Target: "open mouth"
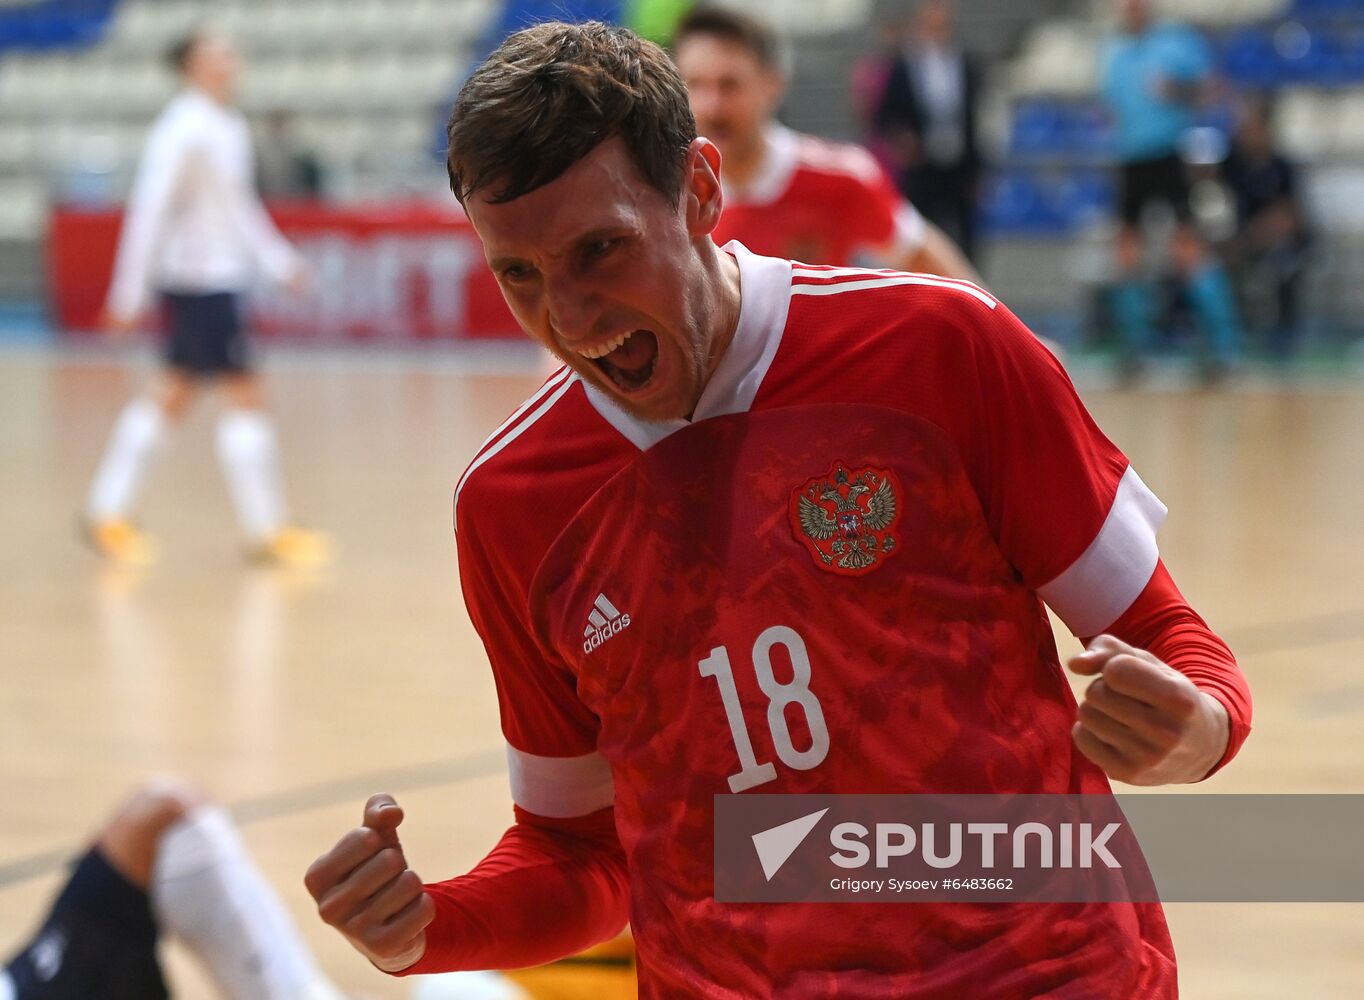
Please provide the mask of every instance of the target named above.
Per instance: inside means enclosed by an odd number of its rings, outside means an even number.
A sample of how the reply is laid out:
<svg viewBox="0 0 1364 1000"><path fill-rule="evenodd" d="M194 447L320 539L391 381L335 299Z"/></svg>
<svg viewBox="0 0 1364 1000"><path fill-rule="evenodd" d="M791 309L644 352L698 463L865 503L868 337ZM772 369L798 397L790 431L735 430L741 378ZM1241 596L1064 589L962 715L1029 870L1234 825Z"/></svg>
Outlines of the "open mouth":
<svg viewBox="0 0 1364 1000"><path fill-rule="evenodd" d="M658 338L652 331L640 329L621 335L615 340L581 353L595 363L612 382L624 393L636 393L646 387L653 376L658 359Z"/></svg>

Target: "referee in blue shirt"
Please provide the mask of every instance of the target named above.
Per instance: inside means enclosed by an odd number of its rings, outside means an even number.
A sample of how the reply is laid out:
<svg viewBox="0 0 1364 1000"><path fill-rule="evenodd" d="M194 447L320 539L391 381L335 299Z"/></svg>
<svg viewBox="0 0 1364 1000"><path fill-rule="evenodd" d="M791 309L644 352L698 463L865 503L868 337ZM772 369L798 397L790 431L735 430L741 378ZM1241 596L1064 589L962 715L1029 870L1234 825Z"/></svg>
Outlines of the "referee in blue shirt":
<svg viewBox="0 0 1364 1000"><path fill-rule="evenodd" d="M1174 210L1178 225L1172 251L1189 300L1209 340L1211 358L1206 372L1211 379L1222 375L1241 353L1241 332L1229 277L1192 225L1188 182L1178 148L1183 136L1194 123L1194 112L1212 71L1212 54L1202 37L1189 26L1153 22L1149 0L1118 0L1120 31L1108 41L1103 57L1102 88L1114 122L1120 170L1120 228L1117 245L1120 274L1114 302L1119 329L1134 367L1153 341L1152 290L1141 274L1143 242L1140 222L1149 203L1164 202Z"/></svg>

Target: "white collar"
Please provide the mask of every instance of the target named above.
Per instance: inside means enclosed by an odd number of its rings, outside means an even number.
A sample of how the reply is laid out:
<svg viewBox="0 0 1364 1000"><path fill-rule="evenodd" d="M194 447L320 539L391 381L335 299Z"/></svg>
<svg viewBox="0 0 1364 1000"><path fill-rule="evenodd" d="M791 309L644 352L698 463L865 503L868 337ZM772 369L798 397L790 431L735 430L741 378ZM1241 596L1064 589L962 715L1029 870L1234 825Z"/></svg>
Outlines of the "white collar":
<svg viewBox="0 0 1364 1000"><path fill-rule="evenodd" d="M767 205L777 201L784 195L799 164L800 156L800 137L798 133L778 123L771 123L763 130L763 157L753 177L744 186L725 186L722 172L722 187L726 201L731 204Z"/></svg>
<svg viewBox="0 0 1364 1000"><path fill-rule="evenodd" d="M207 113L223 117L234 117L237 113L234 107L220 103L205 91L191 86L181 89L174 101L181 106L190 108L199 113Z"/></svg>
<svg viewBox="0 0 1364 1000"><path fill-rule="evenodd" d="M721 415L748 412L779 348L787 318L791 294L791 266L788 260L755 255L735 240L721 248L735 258L740 270L740 313L734 336L703 391L691 420L643 421L629 414L604 393L584 380L583 384L590 402L603 418L643 451L692 423Z"/></svg>

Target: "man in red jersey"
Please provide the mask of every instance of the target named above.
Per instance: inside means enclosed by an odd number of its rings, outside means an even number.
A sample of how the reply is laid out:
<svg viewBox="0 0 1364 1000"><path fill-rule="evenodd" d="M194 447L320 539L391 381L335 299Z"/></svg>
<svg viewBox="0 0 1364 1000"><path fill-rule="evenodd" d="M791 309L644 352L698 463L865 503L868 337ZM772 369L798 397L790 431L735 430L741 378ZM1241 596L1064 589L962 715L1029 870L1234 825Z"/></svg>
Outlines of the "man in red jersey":
<svg viewBox="0 0 1364 1000"><path fill-rule="evenodd" d="M552 960L634 927L642 997L1174 997L1174 953L1159 904L1108 903L755 905L718 903L712 893L713 797L738 793L1107 793L1109 778L1145 785L1198 781L1229 761L1249 732L1250 694L1230 652L1183 599L1160 560L1155 534L1166 510L1086 412L1058 363L996 298L964 280L794 263L711 241L723 209L720 152L695 130L682 81L663 52L623 28L549 23L515 33L466 81L451 117L448 169L511 309L525 330L567 364L493 434L456 487L461 587L496 676L517 821L468 875L426 885L408 866L396 831L404 813L389 795L372 796L358 825L315 861L305 879L322 916L378 967L399 974L524 966ZM1095 678L1077 710L1058 660L1043 601L1088 644L1070 668ZM837 517L841 548L830 549L823 523L800 503L821 489L859 507L868 531Z"/></svg>
<svg viewBox="0 0 1364 1000"><path fill-rule="evenodd" d="M699 6L680 21L673 39L673 58L686 85L699 132L718 145L725 164L723 183L726 210L712 237L721 244L735 238L755 253L840 265L859 264L979 280L970 263L950 239L905 200L870 153L858 146L800 134L774 121L786 88L777 37L760 22L731 10Z"/></svg>

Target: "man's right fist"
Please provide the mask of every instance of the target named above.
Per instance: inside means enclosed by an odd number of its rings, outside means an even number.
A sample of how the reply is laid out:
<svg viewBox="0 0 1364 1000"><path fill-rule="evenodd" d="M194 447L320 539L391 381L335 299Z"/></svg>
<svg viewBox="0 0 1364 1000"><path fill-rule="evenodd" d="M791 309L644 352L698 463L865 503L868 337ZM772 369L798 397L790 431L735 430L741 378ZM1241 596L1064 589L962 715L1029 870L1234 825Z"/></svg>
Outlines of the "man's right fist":
<svg viewBox="0 0 1364 1000"><path fill-rule="evenodd" d="M366 802L363 825L351 830L309 867L304 880L324 922L339 930L357 950L384 972L399 972L421 959L426 947L426 928L435 916L434 904L424 891L422 881L407 865L396 831L403 818L403 810L389 794L375 794Z"/></svg>

